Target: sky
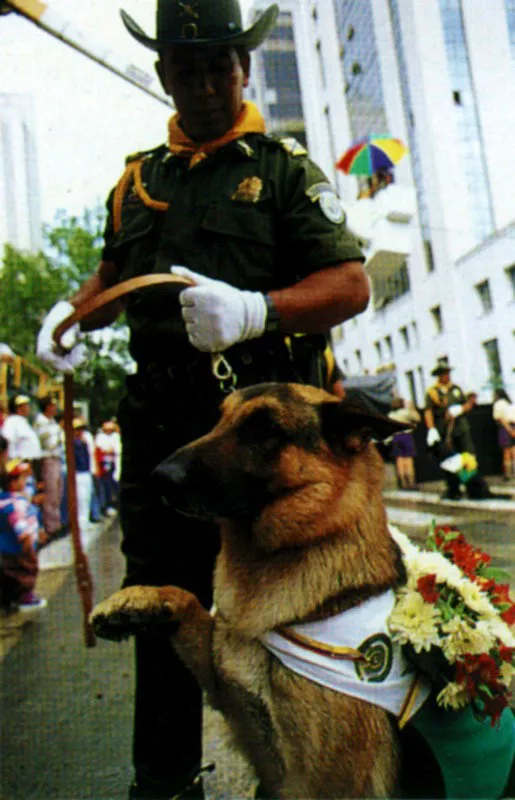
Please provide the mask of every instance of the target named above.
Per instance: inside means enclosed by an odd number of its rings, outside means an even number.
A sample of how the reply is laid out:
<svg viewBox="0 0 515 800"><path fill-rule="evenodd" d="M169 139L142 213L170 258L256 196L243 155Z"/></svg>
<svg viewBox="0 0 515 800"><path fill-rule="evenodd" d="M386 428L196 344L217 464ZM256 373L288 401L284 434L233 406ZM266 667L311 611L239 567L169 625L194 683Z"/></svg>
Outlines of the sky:
<svg viewBox="0 0 515 800"><path fill-rule="evenodd" d="M108 193L123 172L126 154L153 147L166 140L166 124L172 110L83 56L14 13L0 18L0 92L21 93L32 97L38 159L42 222L52 223L59 208L78 216L84 210L104 203ZM153 74L155 53L140 45L127 33L119 17L119 8L123 8L153 37L155 29L155 0L47 0L47 6L60 17L69 19L72 25L96 42L106 43L107 47L142 69ZM251 0L242 0L241 5L245 21Z"/></svg>

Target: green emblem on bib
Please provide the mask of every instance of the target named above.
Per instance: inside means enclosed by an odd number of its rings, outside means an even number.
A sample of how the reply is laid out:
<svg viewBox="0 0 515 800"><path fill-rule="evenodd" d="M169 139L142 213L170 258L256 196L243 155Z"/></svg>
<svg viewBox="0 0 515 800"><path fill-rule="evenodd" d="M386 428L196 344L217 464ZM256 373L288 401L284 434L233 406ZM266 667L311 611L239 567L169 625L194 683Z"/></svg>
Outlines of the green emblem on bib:
<svg viewBox="0 0 515 800"><path fill-rule="evenodd" d="M388 676L391 670L393 657L392 650L392 644L390 638L384 634L376 634L369 637L361 643L357 649L363 654L366 660L355 662L355 667L358 678L362 681L375 683L384 681Z"/></svg>

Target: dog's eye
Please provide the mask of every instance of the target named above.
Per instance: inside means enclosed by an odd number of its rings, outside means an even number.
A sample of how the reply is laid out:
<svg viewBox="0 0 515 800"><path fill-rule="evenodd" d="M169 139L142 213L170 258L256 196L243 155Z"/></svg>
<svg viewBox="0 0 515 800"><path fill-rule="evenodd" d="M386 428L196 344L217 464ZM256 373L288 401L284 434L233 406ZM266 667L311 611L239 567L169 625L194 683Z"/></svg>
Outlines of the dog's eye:
<svg viewBox="0 0 515 800"><path fill-rule="evenodd" d="M253 414L242 421L237 430L238 439L242 442L257 445L265 445L272 440L284 439L285 434L284 430L267 409L262 409L257 411Z"/></svg>

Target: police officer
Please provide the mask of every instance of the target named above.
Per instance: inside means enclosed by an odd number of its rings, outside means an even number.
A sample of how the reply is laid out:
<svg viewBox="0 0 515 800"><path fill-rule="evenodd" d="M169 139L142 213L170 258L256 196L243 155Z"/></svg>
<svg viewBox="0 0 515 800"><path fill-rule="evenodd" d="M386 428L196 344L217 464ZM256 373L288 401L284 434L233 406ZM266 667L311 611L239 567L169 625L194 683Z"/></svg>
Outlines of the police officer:
<svg viewBox="0 0 515 800"><path fill-rule="evenodd" d="M139 367L136 375L130 376L118 414L123 440L120 511L127 568L125 584L176 584L194 592L208 608L211 602L211 576L218 545L216 532L207 524L181 517L154 496L149 478L156 465L178 447L206 432L215 422L225 386L212 377L210 354L224 353L239 387L263 381L306 381L318 373L329 328L365 310L370 295L361 250L346 227L341 205L326 177L297 142L268 135L259 109L242 98L250 73L250 51L260 44L274 25L279 9L273 4L245 31L238 0L157 1L157 36L153 40L122 10L123 23L138 42L158 52L157 71L164 89L173 98L177 112L169 121L167 143L129 158L125 172L109 198L103 257L97 271L69 301L61 301L48 312L38 338L38 356L59 370L72 370L82 358L78 326L62 337L69 353L58 351L51 337L56 326L80 304L126 278L153 273L174 273L195 283L187 288L168 285L140 290L130 295L125 305L130 334L130 350ZM201 695L195 683L176 658L168 642L141 633L136 639L136 700L134 736L135 780L132 797L169 797L186 789L198 770L201 757ZM125 306L118 300L81 323L84 331L111 323Z"/></svg>
<svg viewBox="0 0 515 800"><path fill-rule="evenodd" d="M451 366L443 359L438 361L430 374L437 379L427 391L424 418L427 429L427 444L440 460L457 453L475 453L475 448L466 414L476 405L477 396L473 393L466 397L460 387L451 380ZM474 499L486 499L492 496L484 478L478 472L465 483L468 496ZM442 499L461 499L461 481L458 475L446 470L444 474L448 486Z"/></svg>

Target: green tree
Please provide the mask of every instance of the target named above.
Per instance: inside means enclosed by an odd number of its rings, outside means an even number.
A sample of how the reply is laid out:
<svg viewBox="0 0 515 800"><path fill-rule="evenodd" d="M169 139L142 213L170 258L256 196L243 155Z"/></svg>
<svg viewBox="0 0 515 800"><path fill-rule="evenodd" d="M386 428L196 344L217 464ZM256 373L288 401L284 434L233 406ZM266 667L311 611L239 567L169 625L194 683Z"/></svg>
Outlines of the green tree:
<svg viewBox="0 0 515 800"><path fill-rule="evenodd" d="M29 361L46 369L45 365L39 363L35 353L37 334L44 316L54 303L73 294L86 279L95 271L101 256L102 234L104 223L104 211L100 208L85 211L81 217L70 216L62 211L57 214L54 223L44 227L44 249L36 255L20 251L10 245L6 246L3 260L0 264L0 279L2 283L0 325L0 341L8 343L15 352ZM115 414L125 375L131 364L128 353L126 331L122 318L107 330L86 335L85 340L89 350L87 363L75 373L76 396L89 401L92 424L96 425Z"/></svg>

